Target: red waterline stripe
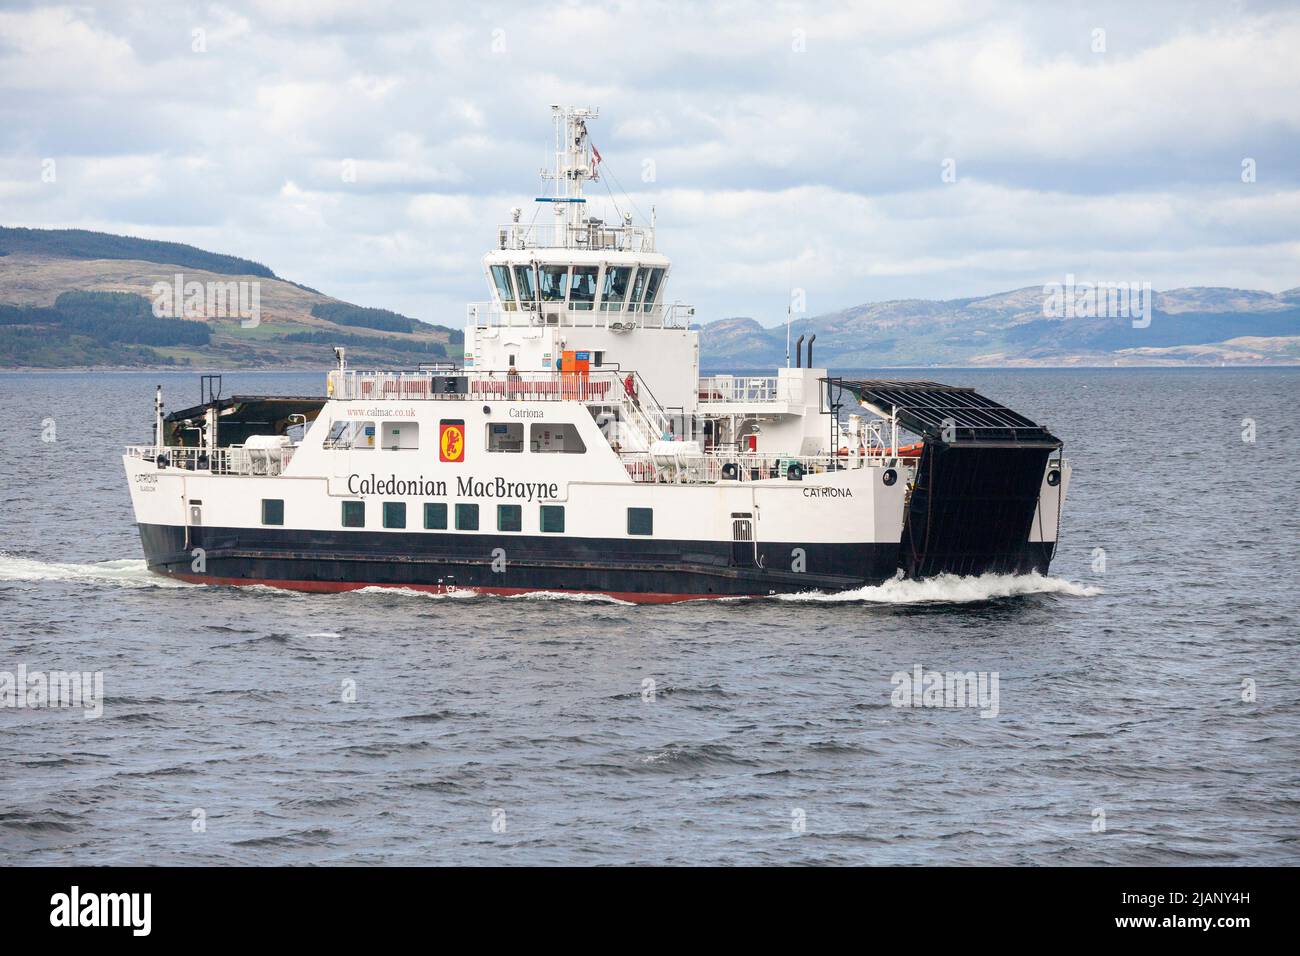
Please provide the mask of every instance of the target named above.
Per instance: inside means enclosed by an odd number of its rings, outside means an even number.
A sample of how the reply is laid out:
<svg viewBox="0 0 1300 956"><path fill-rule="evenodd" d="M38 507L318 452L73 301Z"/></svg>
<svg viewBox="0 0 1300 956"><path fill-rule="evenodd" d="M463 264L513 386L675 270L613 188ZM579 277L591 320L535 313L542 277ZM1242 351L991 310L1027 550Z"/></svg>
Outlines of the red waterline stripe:
<svg viewBox="0 0 1300 956"><path fill-rule="evenodd" d="M157 572L194 584L233 586L250 586L257 585L287 590L320 593L336 593L372 587L412 590L440 594L458 592L511 596L534 593L548 593L607 596L630 603L645 604L660 604L709 599L761 597L766 595L700 594L678 594L655 592L632 592L565 590L534 588L482 587L407 584L390 584L367 582L333 582L235 578L162 571Z"/></svg>

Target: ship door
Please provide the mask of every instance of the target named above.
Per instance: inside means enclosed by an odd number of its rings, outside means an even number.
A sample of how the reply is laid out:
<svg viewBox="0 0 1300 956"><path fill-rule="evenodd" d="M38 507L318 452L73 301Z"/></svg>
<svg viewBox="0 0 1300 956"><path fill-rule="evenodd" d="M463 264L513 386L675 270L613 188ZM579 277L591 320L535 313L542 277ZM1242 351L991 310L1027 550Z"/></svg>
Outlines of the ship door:
<svg viewBox="0 0 1300 956"><path fill-rule="evenodd" d="M202 501L198 500L190 500L189 505L189 526L202 526Z"/></svg>
<svg viewBox="0 0 1300 956"><path fill-rule="evenodd" d="M732 566L751 567L756 566L756 546L753 529L752 513L732 513L733 536L732 543Z"/></svg>

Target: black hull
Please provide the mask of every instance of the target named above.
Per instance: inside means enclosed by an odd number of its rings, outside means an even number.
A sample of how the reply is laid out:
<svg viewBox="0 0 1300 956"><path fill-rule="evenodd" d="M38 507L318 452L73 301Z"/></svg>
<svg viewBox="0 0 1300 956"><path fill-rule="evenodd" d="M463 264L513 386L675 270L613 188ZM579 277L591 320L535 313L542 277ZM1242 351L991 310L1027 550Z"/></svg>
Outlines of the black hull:
<svg viewBox="0 0 1300 956"><path fill-rule="evenodd" d="M759 544L756 565L752 545L734 546L729 542L578 538L554 536L425 532L311 531L277 528L182 527L140 524L141 539L150 569L191 581L224 584L262 584L314 591L337 591L373 585L435 590L464 589L494 593L549 591L607 594L633 601L661 601L855 589L894 578L900 565L898 544ZM804 571L794 571L795 549L803 549Z"/></svg>

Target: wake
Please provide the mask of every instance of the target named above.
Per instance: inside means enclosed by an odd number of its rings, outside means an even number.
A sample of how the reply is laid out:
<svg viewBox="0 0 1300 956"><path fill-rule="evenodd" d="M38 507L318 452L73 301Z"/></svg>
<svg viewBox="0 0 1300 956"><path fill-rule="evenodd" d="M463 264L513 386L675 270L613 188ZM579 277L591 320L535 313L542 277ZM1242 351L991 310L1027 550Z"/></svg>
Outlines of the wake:
<svg viewBox="0 0 1300 956"><path fill-rule="evenodd" d="M151 573L143 559L124 559L85 563L60 563L20 557L0 552L0 581L29 582L63 581L132 588L186 588L199 586Z"/></svg>
<svg viewBox="0 0 1300 956"><path fill-rule="evenodd" d="M891 604L971 603L1026 595L1049 594L1071 597L1091 597L1103 593L1101 589L1035 573L1025 575L990 574L970 577L947 574L921 580L895 578L876 586L869 586L849 591L829 593L807 592L774 595L767 599L794 602Z"/></svg>

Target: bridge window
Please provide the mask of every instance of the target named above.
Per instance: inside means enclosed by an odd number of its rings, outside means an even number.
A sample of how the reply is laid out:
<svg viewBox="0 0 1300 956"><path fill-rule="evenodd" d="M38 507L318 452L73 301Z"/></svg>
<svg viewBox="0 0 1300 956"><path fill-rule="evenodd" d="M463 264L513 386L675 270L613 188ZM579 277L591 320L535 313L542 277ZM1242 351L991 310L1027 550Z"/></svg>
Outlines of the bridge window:
<svg viewBox="0 0 1300 956"><path fill-rule="evenodd" d="M518 264L515 268L515 278L520 300L523 304L535 303L537 298L533 271L531 267Z"/></svg>
<svg viewBox="0 0 1300 956"><path fill-rule="evenodd" d="M530 427L530 451L542 453L585 453L587 449L574 424L532 423Z"/></svg>
<svg viewBox="0 0 1300 956"><path fill-rule="evenodd" d="M518 532L522 530L522 506L503 504L497 506L497 530L503 532Z"/></svg>
<svg viewBox="0 0 1300 956"><path fill-rule="evenodd" d="M629 535L643 535L648 536L653 534L653 509L647 508L627 508L627 527Z"/></svg>
<svg viewBox="0 0 1300 956"><path fill-rule="evenodd" d="M404 529L406 525L406 504L402 502L383 502L383 527L390 529Z"/></svg>
<svg viewBox="0 0 1300 956"><path fill-rule="evenodd" d="M649 270L645 268L639 268L636 273L634 281L632 285L632 291L628 306L629 311L636 311L640 304L644 291L646 279L648 278Z"/></svg>
<svg viewBox="0 0 1300 956"><path fill-rule="evenodd" d="M647 312L651 311L665 270L662 268L656 268L651 271L646 287L643 310Z"/></svg>
<svg viewBox="0 0 1300 956"><path fill-rule="evenodd" d="M262 525L284 525L284 501L276 499L262 499Z"/></svg>
<svg viewBox="0 0 1300 956"><path fill-rule="evenodd" d="M567 293L569 274L568 266L543 266L540 270L540 290L542 300L548 302L561 302L565 300Z"/></svg>
<svg viewBox="0 0 1300 956"><path fill-rule="evenodd" d="M487 423L487 452L506 452L521 453L523 449L523 423Z"/></svg>
<svg viewBox="0 0 1300 956"><path fill-rule="evenodd" d="M563 533L565 529L565 507L561 505L540 505L540 530L544 533Z"/></svg>
<svg viewBox="0 0 1300 956"><path fill-rule="evenodd" d="M457 530L475 531L479 530L479 506L475 503L457 503L455 507L455 521Z"/></svg>
<svg viewBox="0 0 1300 956"><path fill-rule="evenodd" d="M601 307L602 311L621 311L626 300L632 272L632 267L608 267L605 273Z"/></svg>
<svg viewBox="0 0 1300 956"><path fill-rule="evenodd" d="M365 503L361 501L342 501L342 526L346 528L365 528Z"/></svg>
<svg viewBox="0 0 1300 956"><path fill-rule="evenodd" d="M599 268L593 267L575 267L573 271L572 286L570 297L570 307L575 310L592 310L594 306Z"/></svg>
<svg viewBox="0 0 1300 956"><path fill-rule="evenodd" d="M424 504L424 528L430 530L445 530L447 526L447 505L443 502Z"/></svg>
<svg viewBox="0 0 1300 956"><path fill-rule="evenodd" d="M497 292L504 310L511 311L516 309L516 304L510 282L509 269L506 265L491 265L491 272Z"/></svg>

